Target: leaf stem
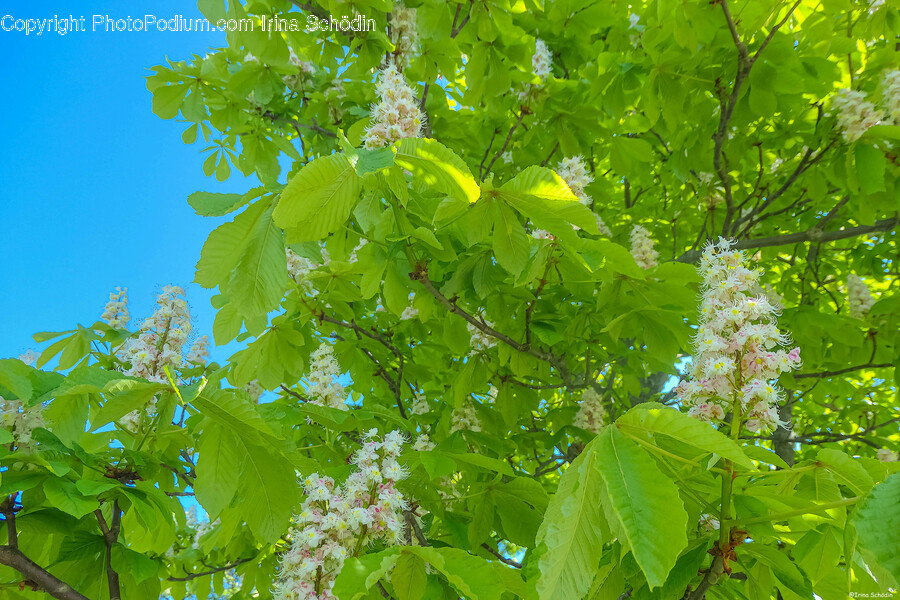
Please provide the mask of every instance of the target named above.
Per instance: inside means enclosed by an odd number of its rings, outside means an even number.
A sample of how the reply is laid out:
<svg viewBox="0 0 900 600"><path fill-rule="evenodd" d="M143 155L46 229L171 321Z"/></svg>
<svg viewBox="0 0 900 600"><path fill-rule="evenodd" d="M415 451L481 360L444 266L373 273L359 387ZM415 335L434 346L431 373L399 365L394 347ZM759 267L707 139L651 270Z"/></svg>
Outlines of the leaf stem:
<svg viewBox="0 0 900 600"><path fill-rule="evenodd" d="M858 497L847 498L834 502L816 505L810 507L769 515L734 522L743 525L765 522L771 522L784 520L788 518L821 512L850 505L859 501L862 497Z"/></svg>

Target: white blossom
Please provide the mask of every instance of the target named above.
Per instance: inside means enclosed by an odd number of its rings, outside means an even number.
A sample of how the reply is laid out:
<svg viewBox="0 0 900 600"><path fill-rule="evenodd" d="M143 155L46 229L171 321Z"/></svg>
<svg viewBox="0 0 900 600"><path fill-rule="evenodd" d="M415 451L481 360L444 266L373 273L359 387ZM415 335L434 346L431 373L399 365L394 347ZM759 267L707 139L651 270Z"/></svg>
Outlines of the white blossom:
<svg viewBox="0 0 900 600"><path fill-rule="evenodd" d="M851 143L861 137L867 129L880 123L884 115L880 110L876 109L873 103L866 100L866 93L845 88L840 90L834 98L832 104L834 109L837 113L836 117L838 125L846 142Z"/></svg>
<svg viewBox="0 0 900 600"><path fill-rule="evenodd" d="M630 238L632 247L631 252L637 264L644 269L649 269L657 266L658 254L654 247L655 243L650 237L648 230L639 225L633 227Z"/></svg>
<svg viewBox="0 0 900 600"><path fill-rule="evenodd" d="M543 81L550 75L552 62L551 54L545 42L540 39L536 39L536 47L532 59L533 73Z"/></svg>
<svg viewBox="0 0 900 600"><path fill-rule="evenodd" d="M897 453L884 448L877 449L876 456L877 460L884 462L897 462L900 457Z"/></svg>
<svg viewBox="0 0 900 600"><path fill-rule="evenodd" d="M573 425L590 432L597 433L607 424L607 413L602 404L601 396L593 388L589 387L583 391L579 405L579 409L573 422Z"/></svg>
<svg viewBox="0 0 900 600"><path fill-rule="evenodd" d="M694 339L695 352L687 373L689 377L676 386L676 395L689 414L701 420L715 423L723 420L728 412L736 409L740 411L739 417L750 431L769 431L779 425L788 426L779 419L778 406L784 394L773 382L780 374L797 369L801 364L799 348L779 349L790 344L789 337L778 330L776 318L779 311L768 299L759 284L760 270L749 268L743 252L732 250L733 242L720 238L719 242L707 244L697 268L703 278L699 325Z"/></svg>
<svg viewBox="0 0 900 600"><path fill-rule="evenodd" d="M406 543L403 511L410 506L395 484L408 476L408 469L397 461L406 440L399 431L393 431L380 440L372 431L364 434L362 446L350 459L354 469L342 485L335 482L332 478L314 473L302 480L305 499L294 519L290 535L290 548L282 555L278 579L274 587L274 599L279 600L333 600L332 587L346 560L360 548L377 541L386 546Z"/></svg>
<svg viewBox="0 0 900 600"><path fill-rule="evenodd" d="M900 126L900 70L893 70L885 71L882 77L882 90L883 102L886 115L886 119L892 121L894 125Z"/></svg>
<svg viewBox="0 0 900 600"><path fill-rule="evenodd" d="M875 302L866 284L858 275L851 273L848 277L847 285L850 316L861 319L866 317L869 311Z"/></svg>
<svg viewBox="0 0 900 600"><path fill-rule="evenodd" d="M477 432L481 431L481 426L477 411L471 403L468 403L454 410L451 415L451 423L450 432L463 431L472 431Z"/></svg>
<svg viewBox="0 0 900 600"><path fill-rule="evenodd" d="M27 349L25 352L19 355L18 359L27 365L34 365L39 358L39 355L32 349Z"/></svg>
<svg viewBox="0 0 900 600"><path fill-rule="evenodd" d="M401 68L409 67L412 59L418 54L418 36L416 20L416 10L397 3L392 10L390 23L391 31L391 41L395 47L394 53L396 62Z"/></svg>
<svg viewBox="0 0 900 600"><path fill-rule="evenodd" d="M491 348L495 346L497 342L495 338L484 332L470 323L467 323L467 329L470 335L470 342L471 350L469 354L471 355L480 350ZM489 328L493 326L490 322L486 322Z"/></svg>
<svg viewBox="0 0 900 600"><path fill-rule="evenodd" d="M309 384L307 392L313 404L335 408L342 410L347 410L346 400L347 396L344 388L337 380L342 372L333 352L333 347L324 341L311 355L310 372L307 378Z"/></svg>
<svg viewBox="0 0 900 600"><path fill-rule="evenodd" d="M127 288L124 289L117 287L115 292L110 293L109 300L101 317L105 321L112 327L119 329L124 329L127 325L130 319L127 303Z"/></svg>
<svg viewBox="0 0 900 600"><path fill-rule="evenodd" d="M424 117L419 107L417 98L403 76L394 65L389 65L380 72L376 86L376 91L380 99L378 103L371 108L371 120L365 135L365 148L370 149L377 149L391 144L400 139L421 137Z"/></svg>
<svg viewBox="0 0 900 600"><path fill-rule="evenodd" d="M42 405L26 406L21 400L7 400L0 395L0 422L5 430L12 434L15 446L21 448L31 446L33 430L38 427L45 427L42 412Z"/></svg>

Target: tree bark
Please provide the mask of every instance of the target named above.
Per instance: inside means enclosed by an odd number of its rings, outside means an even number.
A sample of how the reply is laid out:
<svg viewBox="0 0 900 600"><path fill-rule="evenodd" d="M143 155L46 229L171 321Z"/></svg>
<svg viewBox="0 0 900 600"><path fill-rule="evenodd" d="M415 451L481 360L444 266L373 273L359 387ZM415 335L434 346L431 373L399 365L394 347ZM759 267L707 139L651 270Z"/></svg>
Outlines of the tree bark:
<svg viewBox="0 0 900 600"><path fill-rule="evenodd" d="M0 563L14 569L31 581L39 585L42 591L59 600L90 600L64 582L54 576L26 556L16 548L4 544L0 549Z"/></svg>

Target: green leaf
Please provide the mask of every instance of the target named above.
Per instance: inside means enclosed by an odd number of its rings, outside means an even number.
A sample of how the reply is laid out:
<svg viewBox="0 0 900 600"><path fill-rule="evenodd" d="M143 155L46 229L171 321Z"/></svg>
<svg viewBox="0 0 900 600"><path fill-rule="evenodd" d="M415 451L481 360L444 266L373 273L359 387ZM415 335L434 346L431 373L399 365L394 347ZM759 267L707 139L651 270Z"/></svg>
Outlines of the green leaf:
<svg viewBox="0 0 900 600"><path fill-rule="evenodd" d="M645 451L619 431L617 427L611 425L598 435L596 468L601 473L608 493L610 513L617 517L620 530L624 535L651 589L663 585L669 573L687 543L686 529L688 518L676 485L662 473L656 462Z"/></svg>
<svg viewBox="0 0 900 600"><path fill-rule="evenodd" d="M205 417L223 430L220 435L232 446L224 452L233 452L226 460L230 462L237 460L235 472L241 474L233 502L255 536L264 542L273 542L285 531L297 499L297 483L293 464L277 449L281 446L252 405L238 394L223 389L210 398L201 395L192 402ZM215 506L221 505L233 484L220 476L225 464L207 464L213 472L206 475L207 486L205 496Z"/></svg>
<svg viewBox="0 0 900 600"><path fill-rule="evenodd" d="M456 199L472 203L479 199L480 189L465 162L451 150L434 140L419 138L405 138L395 144L396 152L394 163L413 173L414 178L439 191Z"/></svg>
<svg viewBox="0 0 900 600"><path fill-rule="evenodd" d="M353 557L347 559L336 579L332 592L339 600L356 600L366 597L368 590L372 587L389 572L398 560L400 552L399 547L393 547L374 554L369 554L359 558Z"/></svg>
<svg viewBox="0 0 900 600"><path fill-rule="evenodd" d="M353 165L345 154L339 153L318 158L306 165L292 178L283 191L273 214L275 223L284 230L288 243L293 243L318 240L337 230L347 219L359 198L362 180L356 172Z"/></svg>
<svg viewBox="0 0 900 600"><path fill-rule="evenodd" d="M244 250L270 217L267 210L269 202L262 200L251 205L231 221L218 227L210 234L201 251L201 257L196 266L195 282L206 288L214 288L229 281L233 271L242 257Z"/></svg>
<svg viewBox="0 0 900 600"><path fill-rule="evenodd" d="M163 119L172 119L177 115L185 96L190 88L188 84L175 84L171 85L162 85L153 90L153 97L152 102L153 112Z"/></svg>
<svg viewBox="0 0 900 600"><path fill-rule="evenodd" d="M845 453L834 449L826 448L819 451L817 458L833 475L837 482L850 488L854 494L861 496L869 492L876 483L859 461L851 458Z"/></svg>
<svg viewBox="0 0 900 600"><path fill-rule="evenodd" d="M441 574L462 595L469 600L499 600L506 592L524 598L525 586L518 572L498 562L489 561L471 555L459 549L448 547L439 548L412 546L403 548L403 551L419 556Z"/></svg>
<svg viewBox="0 0 900 600"><path fill-rule="evenodd" d="M188 198L188 202L198 215L210 217L216 217L223 216L239 208L248 202L249 198L245 195L241 194L223 193L216 193L199 191L191 194Z"/></svg>
<svg viewBox="0 0 900 600"><path fill-rule="evenodd" d="M357 159L355 166L356 172L360 176L386 168L391 167L394 163L394 151L390 148L383 148L378 150L356 149Z"/></svg>
<svg viewBox="0 0 900 600"><path fill-rule="evenodd" d="M871 194L885 190L885 173L887 161L883 152L874 147L865 144L857 143L854 147L855 162L859 185L864 194Z"/></svg>
<svg viewBox="0 0 900 600"><path fill-rule="evenodd" d="M673 408L648 408L646 404L635 406L615 422L622 431L631 430L653 434L663 434L700 449L723 457L748 470L756 470L752 462L743 452L739 445L710 425L699 421Z"/></svg>
<svg viewBox="0 0 900 600"><path fill-rule="evenodd" d="M390 574L390 580L395 594L399 600L420 600L424 593L427 580L424 561L418 556L404 552L399 557Z"/></svg>
<svg viewBox="0 0 900 600"><path fill-rule="evenodd" d="M251 236L248 244L237 264L227 285L227 293L230 300L234 302L242 316L247 317L266 314L277 307L288 285L288 279L285 249L281 232L273 222L270 209L262 216Z"/></svg>
<svg viewBox="0 0 900 600"><path fill-rule="evenodd" d="M240 456L227 428L216 425L205 426L200 436L198 447L198 457L194 488L196 499L207 512L211 519L215 519L231 502L238 488Z"/></svg>
<svg viewBox="0 0 900 600"><path fill-rule="evenodd" d="M495 191L495 193L519 212L531 219L537 227L544 229L559 237L572 236L572 224L592 234L598 234L596 216L578 200L567 184L553 170L544 167L530 166Z"/></svg>
<svg viewBox="0 0 900 600"><path fill-rule="evenodd" d="M539 561L540 578L537 582L537 590L540 600L566 600L583 597L590 587L593 579L593 573L601 557L604 543L609 540L609 530L600 504L603 484L597 465L596 439L588 444L562 475L557 492L551 499L537 534L537 544L546 548Z"/></svg>
<svg viewBox="0 0 900 600"><path fill-rule="evenodd" d="M111 559L113 569L120 573L128 573L139 583L157 575L158 571L158 565L156 561L142 554L125 547L118 543L112 546Z"/></svg>
<svg viewBox="0 0 900 600"><path fill-rule="evenodd" d="M75 484L67 479L57 478L50 478L45 483L43 489L46 496L51 505L73 516L80 518L90 513L94 510L99 507L99 503L94 499L85 498L77 488Z"/></svg>
<svg viewBox="0 0 900 600"><path fill-rule="evenodd" d="M514 276L518 276L524 268L529 256L529 250L528 237L518 218L506 204L498 203L494 212L493 250L499 264Z"/></svg>
<svg viewBox="0 0 900 600"><path fill-rule="evenodd" d="M802 598L812 600L813 596L812 584L807 577L784 552L772 547L754 542L740 547L740 555L749 555L771 568L774 575L783 586Z"/></svg>
<svg viewBox="0 0 900 600"><path fill-rule="evenodd" d="M870 551L878 561L880 565L891 573L895 579L900 580L900 536L896 535L900 528L900 473L894 473L883 482L875 486L856 511L854 522L860 545Z"/></svg>
<svg viewBox="0 0 900 600"><path fill-rule="evenodd" d="M33 389L29 375L33 369L17 359L0 359L0 385L16 395L16 397L24 402L28 402L32 397Z"/></svg>

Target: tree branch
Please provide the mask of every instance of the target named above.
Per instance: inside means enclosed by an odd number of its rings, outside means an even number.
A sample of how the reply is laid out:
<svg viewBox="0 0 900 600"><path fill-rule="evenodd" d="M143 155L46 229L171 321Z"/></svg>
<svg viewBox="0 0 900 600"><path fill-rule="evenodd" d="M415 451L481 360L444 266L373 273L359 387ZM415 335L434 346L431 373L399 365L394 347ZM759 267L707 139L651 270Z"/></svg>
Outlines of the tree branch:
<svg viewBox="0 0 900 600"><path fill-rule="evenodd" d="M516 121L509 131L502 147L497 152L487 166L483 175L482 179L490 173L493 165L496 161L505 151L516 129L521 125L525 115L524 111L520 111Z"/></svg>
<svg viewBox="0 0 900 600"><path fill-rule="evenodd" d="M521 569L523 565L519 562L504 556L488 544L486 543L482 543L481 547L486 550L495 557L506 565Z"/></svg>
<svg viewBox="0 0 900 600"><path fill-rule="evenodd" d="M228 565L211 569L210 570L198 573L190 573L184 577L177 577L171 576L167 578L170 581L189 581L198 578L233 569L242 564L252 561L252 557L240 559Z"/></svg>
<svg viewBox="0 0 900 600"><path fill-rule="evenodd" d="M410 274L410 278L421 283L432 296L436 299L449 311L462 317L474 327L508 345L516 350L548 363L559 371L565 385L568 386L574 384L570 372L562 358L552 353L545 352L520 343L494 329L461 308L456 303L445 296L438 290L428 276L427 267L420 262Z"/></svg>
<svg viewBox="0 0 900 600"><path fill-rule="evenodd" d="M15 547L11 545L2 545L0 549L0 563L17 571L39 586L42 591L59 600L89 600L89 599L61 580L51 574L46 570L30 559Z"/></svg>
<svg viewBox="0 0 900 600"><path fill-rule="evenodd" d="M119 508L118 501L114 499L113 506L113 512L110 524L108 525L100 508L94 511L104 538L106 549L106 567L109 596L110 600L120 600L121 596L119 577L117 572L113 569L111 553L113 545L117 543L121 525L121 512Z"/></svg>
<svg viewBox="0 0 900 600"><path fill-rule="evenodd" d="M739 240L733 247L737 249L754 249L795 244L809 241L828 242L879 232L891 231L897 227L900 221L896 216L889 219L879 220L873 225L865 225L827 232L821 232L815 227L805 231L797 233L750 239ZM677 260L678 262L691 263L698 261L703 251L698 250L689 250L681 255Z"/></svg>

